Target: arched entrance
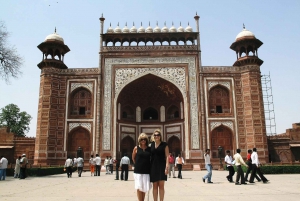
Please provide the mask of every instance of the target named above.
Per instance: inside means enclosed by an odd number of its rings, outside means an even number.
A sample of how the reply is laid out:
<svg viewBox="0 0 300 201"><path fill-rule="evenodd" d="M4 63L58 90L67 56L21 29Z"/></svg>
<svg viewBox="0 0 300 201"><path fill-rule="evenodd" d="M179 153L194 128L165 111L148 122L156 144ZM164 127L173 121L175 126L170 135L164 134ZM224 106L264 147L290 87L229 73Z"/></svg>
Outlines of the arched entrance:
<svg viewBox="0 0 300 201"><path fill-rule="evenodd" d="M226 150L230 150L232 154L233 152L233 144L232 131L228 128L222 125L213 130L211 136L211 146L212 158L218 158L218 148L220 145L223 149L223 156L226 155L224 154Z"/></svg>
<svg viewBox="0 0 300 201"><path fill-rule="evenodd" d="M73 130L68 136L68 155L70 155L72 157L76 157L77 155L77 151L78 147L81 147L83 151L84 155L84 159L88 159L90 154L91 148L91 144L90 135L89 131L81 127L77 127L79 128Z"/></svg>
<svg viewBox="0 0 300 201"><path fill-rule="evenodd" d="M123 138L120 144L121 154L120 158L125 154L123 153L127 153L127 155L131 160L132 156L132 152L135 146L134 140L129 136L127 136Z"/></svg>
<svg viewBox="0 0 300 201"><path fill-rule="evenodd" d="M179 152L181 155L182 149L181 150L180 140L177 138L179 137L173 136L169 138L168 143L169 148L169 152L174 154L175 157L178 156Z"/></svg>
<svg viewBox="0 0 300 201"><path fill-rule="evenodd" d="M166 136L174 134L179 135L181 138L171 139L171 143L173 143L174 151L177 153L182 152L181 141L184 137L184 115L179 115L184 113L183 109L184 107L184 102L182 93L174 84L167 80L152 74L147 74L127 84L118 95L116 104L119 117L116 117L117 127L116 133L117 145L119 139L121 143L119 147L117 147L117 153L123 153L125 144L123 137L125 136L129 136L137 142L138 137L140 133L146 133L149 137L153 132L154 130L158 128L162 130L164 141ZM133 145L130 149L130 156L133 148Z"/></svg>

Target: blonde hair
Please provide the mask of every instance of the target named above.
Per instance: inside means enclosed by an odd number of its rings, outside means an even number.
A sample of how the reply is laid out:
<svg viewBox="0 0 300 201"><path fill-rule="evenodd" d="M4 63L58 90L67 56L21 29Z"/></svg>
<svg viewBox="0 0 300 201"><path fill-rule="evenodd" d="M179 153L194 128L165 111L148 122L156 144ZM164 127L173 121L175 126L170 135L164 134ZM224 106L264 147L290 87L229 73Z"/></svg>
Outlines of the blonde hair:
<svg viewBox="0 0 300 201"><path fill-rule="evenodd" d="M163 141L163 137L160 129L155 129L151 137L151 142L152 142L156 141L154 139L154 135L155 133L159 133L160 135L160 141L162 142Z"/></svg>
<svg viewBox="0 0 300 201"><path fill-rule="evenodd" d="M145 133L141 133L138 138L138 142L140 145L140 140L142 139L146 139L146 143L147 147L149 143L148 135Z"/></svg>

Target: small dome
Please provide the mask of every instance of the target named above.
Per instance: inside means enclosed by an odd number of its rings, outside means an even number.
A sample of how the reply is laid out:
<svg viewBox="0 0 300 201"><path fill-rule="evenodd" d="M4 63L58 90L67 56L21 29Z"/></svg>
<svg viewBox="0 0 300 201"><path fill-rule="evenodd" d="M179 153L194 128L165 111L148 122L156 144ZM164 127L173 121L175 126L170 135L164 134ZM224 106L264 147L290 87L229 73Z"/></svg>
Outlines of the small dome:
<svg viewBox="0 0 300 201"><path fill-rule="evenodd" d="M164 25L164 26L161 30L161 32L165 33L170 31L168 29L165 22Z"/></svg>
<svg viewBox="0 0 300 201"><path fill-rule="evenodd" d="M130 32L131 33L137 33L137 30L135 26L134 27L134 23L133 22L133 27L131 27Z"/></svg>
<svg viewBox="0 0 300 201"><path fill-rule="evenodd" d="M243 29L236 37L236 40L243 37L254 37L255 39L255 35L250 31L246 29L245 28L244 26Z"/></svg>
<svg viewBox="0 0 300 201"><path fill-rule="evenodd" d="M119 22L117 26L114 30L114 32L117 33L121 33L122 32L120 27L119 26Z"/></svg>
<svg viewBox="0 0 300 201"><path fill-rule="evenodd" d="M54 41L52 40L57 41L64 43L64 41L62 37L58 34L56 33L56 29L55 27L55 32L54 33L49 35L45 38L45 42L49 40L50 40Z"/></svg>
<svg viewBox="0 0 300 201"><path fill-rule="evenodd" d="M123 33L129 33L129 28L127 27L127 23L126 23L124 28L122 30Z"/></svg>
<svg viewBox="0 0 300 201"><path fill-rule="evenodd" d="M174 25L172 21L172 27L170 27L169 32L176 32L176 27L175 29Z"/></svg>
<svg viewBox="0 0 300 201"><path fill-rule="evenodd" d="M185 28L185 32L193 32L192 28L189 24L188 22L188 26Z"/></svg>
<svg viewBox="0 0 300 201"><path fill-rule="evenodd" d="M158 23L157 23L155 28L153 30L154 33L160 33L161 31L160 27L158 27Z"/></svg>
<svg viewBox="0 0 300 201"><path fill-rule="evenodd" d="M142 23L141 22L141 27L139 27L138 32L139 33L145 33L145 30L143 26L142 27Z"/></svg>
<svg viewBox="0 0 300 201"><path fill-rule="evenodd" d="M146 33L153 33L153 30L151 26L150 27L150 23L149 21L149 25L146 29Z"/></svg>
<svg viewBox="0 0 300 201"><path fill-rule="evenodd" d="M112 27L111 28L111 24L110 22L110 26L107 30L107 33L114 33L114 31Z"/></svg>
<svg viewBox="0 0 300 201"><path fill-rule="evenodd" d="M181 22L180 21L180 26L178 27L177 32L184 32L184 28L181 26Z"/></svg>

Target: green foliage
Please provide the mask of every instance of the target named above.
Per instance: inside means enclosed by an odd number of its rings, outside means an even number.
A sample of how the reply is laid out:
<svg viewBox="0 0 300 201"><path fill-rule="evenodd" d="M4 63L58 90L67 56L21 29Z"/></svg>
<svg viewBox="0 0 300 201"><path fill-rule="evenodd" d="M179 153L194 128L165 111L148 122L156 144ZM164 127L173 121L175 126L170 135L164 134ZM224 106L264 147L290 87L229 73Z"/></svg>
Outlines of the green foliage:
<svg viewBox="0 0 300 201"><path fill-rule="evenodd" d="M263 174L299 174L300 172L300 165L265 165L260 167ZM243 171L245 172L247 171L247 167L243 166L242 167ZM236 171L236 166L234 166L234 170Z"/></svg>
<svg viewBox="0 0 300 201"><path fill-rule="evenodd" d="M8 127L10 132L11 132L17 135L18 136L25 136L25 132L26 134L30 129L29 125L32 118L31 116L24 111L22 112L20 112L20 110L18 106L13 104L10 104L1 109L0 116L0 127Z"/></svg>

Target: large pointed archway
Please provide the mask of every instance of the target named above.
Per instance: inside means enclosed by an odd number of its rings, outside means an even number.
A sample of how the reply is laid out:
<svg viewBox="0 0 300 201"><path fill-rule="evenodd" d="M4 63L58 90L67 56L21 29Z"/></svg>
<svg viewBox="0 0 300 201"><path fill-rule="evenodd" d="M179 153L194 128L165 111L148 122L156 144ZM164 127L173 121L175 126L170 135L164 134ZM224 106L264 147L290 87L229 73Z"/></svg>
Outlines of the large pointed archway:
<svg viewBox="0 0 300 201"><path fill-rule="evenodd" d="M183 107L184 100L181 91L172 83L153 74L147 74L133 81L124 87L117 98L117 107L118 115L116 116L117 128L117 132L116 140L117 142L124 138L124 136L130 135L137 141L139 134L143 132L150 136L154 130L158 128L162 130L164 140L166 141L168 136L173 135L177 135L181 136L181 139L184 139L184 105ZM182 143L178 138L176 153L182 151ZM120 156L122 152L122 145L117 143L116 151Z"/></svg>
<svg viewBox="0 0 300 201"><path fill-rule="evenodd" d="M67 152L68 150L68 155L72 157L76 157L77 155L77 151L78 147L81 147L83 151L84 155L84 159L88 159L90 154L91 148L91 143L90 132L84 128L82 127L78 127L70 132L68 136L68 147Z"/></svg>

